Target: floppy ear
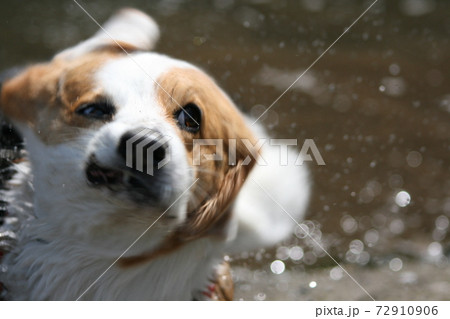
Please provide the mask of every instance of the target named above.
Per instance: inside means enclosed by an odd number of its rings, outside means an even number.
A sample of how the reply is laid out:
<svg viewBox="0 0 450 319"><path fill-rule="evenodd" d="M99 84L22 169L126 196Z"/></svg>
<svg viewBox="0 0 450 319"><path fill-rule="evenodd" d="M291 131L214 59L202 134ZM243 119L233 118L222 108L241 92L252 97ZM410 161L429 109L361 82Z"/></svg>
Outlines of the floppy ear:
<svg viewBox="0 0 450 319"><path fill-rule="evenodd" d="M243 160L239 160L236 166L229 169L225 175L218 191L202 205L189 216L187 223L179 229L177 236L185 241L189 241L197 239L206 235L212 230L214 230L216 225L227 221L230 217L230 207L236 198L240 190L254 165L255 161L254 159L247 165L244 164Z"/></svg>
<svg viewBox="0 0 450 319"><path fill-rule="evenodd" d="M31 88L26 76L24 76L26 68L24 65L20 67L14 67L6 70L0 73L0 115L13 121L22 119L22 122L26 121L33 112L31 109L26 113L22 111L23 107L22 106L24 100L35 93ZM42 73L40 73L36 80L41 81L45 80ZM19 88L22 88L22 94L18 94Z"/></svg>
<svg viewBox="0 0 450 319"><path fill-rule="evenodd" d="M71 48L69 48L59 53L55 58L71 60L87 53L112 45L121 47L126 50L152 50L159 38L159 28L155 21L150 17L144 13L138 10L129 8L125 8L120 10L108 20L103 25L98 32L88 39Z"/></svg>

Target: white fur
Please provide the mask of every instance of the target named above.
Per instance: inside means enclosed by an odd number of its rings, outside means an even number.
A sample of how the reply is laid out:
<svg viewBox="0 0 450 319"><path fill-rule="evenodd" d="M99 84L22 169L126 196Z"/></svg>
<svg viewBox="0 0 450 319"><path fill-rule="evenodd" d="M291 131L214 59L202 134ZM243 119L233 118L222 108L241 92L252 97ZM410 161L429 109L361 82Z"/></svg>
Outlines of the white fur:
<svg viewBox="0 0 450 319"><path fill-rule="evenodd" d="M153 49L160 36L159 28L155 21L150 17L139 11L131 8L127 8L121 10L115 15L110 18L94 36L86 40L71 48L65 50L59 53L55 58L73 59L100 47L114 42L119 44L128 43L135 45L139 50L149 50Z"/></svg>
<svg viewBox="0 0 450 319"><path fill-rule="evenodd" d="M167 123L158 104L153 80L172 67L195 68L187 63L154 53L138 53L109 62L96 72L96 83L120 108L112 121L97 130L91 129L80 130L77 137L57 145L45 145L32 130L17 122L26 141L31 168L26 163L18 166L19 173L13 182L12 189L3 193L10 206L11 215L20 217L20 228L15 229L19 236L15 249L5 257L4 264L9 269L0 275L0 281L7 287L11 300L76 300L89 288L81 299L110 300L188 300L202 298L202 294L224 254L233 253L274 244L290 235L295 225L284 209L297 220L303 217L308 200L309 188L306 168L294 165L294 153L290 153L291 162L287 167L279 164L279 148L268 145L264 146L262 155L268 166L255 166L233 206L233 219L228 228L227 240L222 242L205 238L190 243L174 252L143 264L125 270L115 265L103 273L127 247L154 222L162 212L160 208L138 208L119 195L114 197L106 190L88 188L84 174L84 166L88 157L92 154L105 166L115 158L115 145L122 134L128 130L137 127L157 128L166 135L170 136L171 160L165 169L171 172L166 182L170 189L166 206L176 202L166 214L175 217L169 221L158 221L132 248L125 256L144 252L158 246L169 231L185 219L190 192L183 193L195 180L189 167L185 149L173 126ZM157 37L151 20L138 20L147 27L141 35L127 36L137 30L128 10L123 19L116 17L106 26L118 39L147 48L152 47ZM61 58L73 58L105 40L101 33L93 38L60 54ZM265 137L261 129L255 128L255 135ZM116 216L120 216L120 223L111 222ZM152 40L141 40L144 33ZM103 272L102 278L90 287ZM270 193L276 202L268 197L266 191Z"/></svg>

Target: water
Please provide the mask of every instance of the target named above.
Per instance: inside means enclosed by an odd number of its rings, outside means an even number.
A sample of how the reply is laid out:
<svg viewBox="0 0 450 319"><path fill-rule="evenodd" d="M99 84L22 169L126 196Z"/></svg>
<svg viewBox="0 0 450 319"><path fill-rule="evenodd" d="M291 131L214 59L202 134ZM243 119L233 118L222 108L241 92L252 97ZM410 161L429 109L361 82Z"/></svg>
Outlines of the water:
<svg viewBox="0 0 450 319"><path fill-rule="evenodd" d="M348 299L368 299L366 295L330 257L328 253L380 299L449 298L448 254L450 247L448 232L450 212L450 69L447 64L450 59L450 5L449 1L425 0L380 1L312 67L270 110L262 120L276 138L298 138L300 146L305 138L313 138L323 157L326 166L310 165L314 186L307 220L290 240L271 250L247 253L232 257L238 298L262 300L275 299L346 299L340 292L348 290ZM344 0L338 1L277 1L273 0L223 1L112 1L80 2L98 21L103 21L115 10L125 5L139 8L151 14L161 26L162 38L156 50L198 65L212 75L242 109L255 116L259 115L370 5L371 1ZM0 3L0 69L50 58L55 52L84 39L98 28L72 1L47 1ZM9 133L3 131L2 144L10 142ZM413 287L424 286L423 294Z"/></svg>

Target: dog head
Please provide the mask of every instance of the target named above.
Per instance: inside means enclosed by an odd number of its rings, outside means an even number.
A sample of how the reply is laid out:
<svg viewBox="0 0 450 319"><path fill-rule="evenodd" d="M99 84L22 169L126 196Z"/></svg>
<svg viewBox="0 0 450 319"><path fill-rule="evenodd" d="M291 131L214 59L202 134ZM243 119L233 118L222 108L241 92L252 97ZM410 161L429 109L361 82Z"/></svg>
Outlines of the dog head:
<svg viewBox="0 0 450 319"><path fill-rule="evenodd" d="M151 233L160 234L144 244L142 250L157 246L168 233L177 233L179 237L194 238L202 236L223 218L253 165L245 160L252 155L242 141L246 140L255 145L255 138L234 104L212 79L199 69L185 62L159 54L150 52L159 36L158 28L153 20L141 12L131 9L123 9L111 18L93 37L56 55L50 62L32 66L4 83L1 94L0 109L20 130L25 138L34 173L35 201L37 217L47 225L48 231L43 237L57 236L63 233L69 236L91 238L93 242L107 242L108 247L123 249L123 244L159 219ZM214 143L195 144L197 140L220 141L221 147ZM200 163L196 162L195 153L200 150Z"/></svg>

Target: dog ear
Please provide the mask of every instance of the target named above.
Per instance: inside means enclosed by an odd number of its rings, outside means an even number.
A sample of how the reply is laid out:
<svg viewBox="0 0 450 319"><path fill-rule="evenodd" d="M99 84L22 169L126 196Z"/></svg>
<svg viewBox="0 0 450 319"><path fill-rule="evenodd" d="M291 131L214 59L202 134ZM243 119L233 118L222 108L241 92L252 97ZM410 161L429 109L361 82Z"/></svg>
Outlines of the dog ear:
<svg viewBox="0 0 450 319"><path fill-rule="evenodd" d="M27 69L26 67L14 67L3 71L0 75L0 114L9 120L21 122L28 122L34 114L34 108L28 108L25 110L24 104L32 97L36 96L37 92L31 84L33 79L39 83L45 80L45 72L29 72L31 76L28 76Z"/></svg>
<svg viewBox="0 0 450 319"><path fill-rule="evenodd" d="M2 84L2 89L0 93L0 108L5 117L17 124L18 123L31 124L36 118L36 112L40 107L53 99L52 93L57 90L57 70L53 71L48 68L43 64L40 64L27 68L23 71L18 70L14 73L10 73L11 77L8 77Z"/></svg>
<svg viewBox="0 0 450 319"><path fill-rule="evenodd" d="M180 228L179 233L177 236L182 238L185 241L189 241L208 235L214 235L210 233L221 227L217 227L229 220L231 212L230 207L236 198L240 190L244 184L251 170L255 163L255 159L248 163L250 164L245 165L243 160L239 160L239 162L228 170L225 175L218 191L195 211L191 213L186 224Z"/></svg>
<svg viewBox="0 0 450 319"><path fill-rule="evenodd" d="M144 13L138 10L130 8L125 8L120 10L102 25L100 30L90 38L73 47L67 49L59 53L55 58L70 60L90 52L105 48L111 47L127 51L139 50L146 51L153 49L159 38L159 28L156 22L150 17Z"/></svg>

